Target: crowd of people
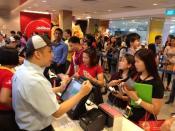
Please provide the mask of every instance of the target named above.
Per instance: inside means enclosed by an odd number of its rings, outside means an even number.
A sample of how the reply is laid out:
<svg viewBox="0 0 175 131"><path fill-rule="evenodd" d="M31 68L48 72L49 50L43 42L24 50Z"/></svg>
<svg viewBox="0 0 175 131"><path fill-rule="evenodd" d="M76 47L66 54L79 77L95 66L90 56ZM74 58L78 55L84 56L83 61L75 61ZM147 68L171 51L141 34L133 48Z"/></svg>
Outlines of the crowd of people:
<svg viewBox="0 0 175 131"><path fill-rule="evenodd" d="M128 119L135 123L145 119L149 113L147 120L155 120L163 105L164 90L171 90L169 100L165 103L168 104L173 103L175 95L175 78L172 82L172 88L170 88L171 78L175 69L175 56L174 52L175 48L175 36L169 35L165 44L162 44L162 37L158 35L155 38L155 42L144 46L140 44L140 35L136 33L131 33L121 36L110 36L86 34L83 39L72 35L70 28L64 31L58 27L54 32L54 41L51 41L48 35L35 33L29 38L28 38L20 32L11 31L11 37L0 33L0 117L0 130L7 131L21 130L23 131L28 130L32 131L37 130L48 131L52 131L53 129L51 125L53 117L58 117L67 112L85 96L92 92L93 95L90 95L90 99L97 105L103 103L102 88L107 90L111 87L115 88L116 92L109 92L107 102L114 105L119 108L124 109L129 105L132 109ZM64 91L71 78L76 77L77 79L84 78L85 80L80 91L75 96L58 105L56 93ZM131 79L138 83L148 84L153 86L152 95L152 102L150 103L141 99L136 92L127 85L122 83L128 81L126 80ZM167 124L173 123L174 119L173 117L164 122L162 129L164 131L169 131ZM51 73L60 78L60 83L56 84L51 80L50 75ZM110 78L108 82L105 79L105 74L110 74ZM138 106L131 106L131 100L135 101ZM167 82L164 81L164 77L167 78ZM123 84L121 93L121 84ZM93 85L95 88L91 89Z"/></svg>

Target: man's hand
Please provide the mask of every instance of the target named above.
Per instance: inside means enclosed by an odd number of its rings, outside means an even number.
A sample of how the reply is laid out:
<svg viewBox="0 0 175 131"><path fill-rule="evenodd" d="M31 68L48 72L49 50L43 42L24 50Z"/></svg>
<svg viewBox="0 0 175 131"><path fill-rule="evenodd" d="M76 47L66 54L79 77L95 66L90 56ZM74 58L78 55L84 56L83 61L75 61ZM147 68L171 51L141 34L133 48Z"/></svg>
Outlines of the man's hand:
<svg viewBox="0 0 175 131"><path fill-rule="evenodd" d="M84 96L88 95L92 89L92 85L89 80L85 81L84 81L82 85L82 87L80 91L80 93Z"/></svg>
<svg viewBox="0 0 175 131"><path fill-rule="evenodd" d="M58 77L60 77L62 81L66 82L67 84L70 80L70 77L68 75L62 74L58 74Z"/></svg>
<svg viewBox="0 0 175 131"><path fill-rule="evenodd" d="M175 118L170 118L166 120L161 127L161 131L170 131L172 125L175 120Z"/></svg>

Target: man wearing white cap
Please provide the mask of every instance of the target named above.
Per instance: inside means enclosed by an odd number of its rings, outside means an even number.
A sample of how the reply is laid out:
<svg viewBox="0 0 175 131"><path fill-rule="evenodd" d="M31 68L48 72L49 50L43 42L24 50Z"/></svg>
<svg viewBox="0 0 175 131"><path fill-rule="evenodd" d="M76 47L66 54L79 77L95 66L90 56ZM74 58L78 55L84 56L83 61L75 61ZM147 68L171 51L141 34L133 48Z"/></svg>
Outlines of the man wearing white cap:
<svg viewBox="0 0 175 131"><path fill-rule="evenodd" d="M67 83L67 81L63 81L60 87L52 88L50 83L43 74L44 68L51 65L53 55L51 50L50 43L49 39L43 36L36 35L31 37L28 41L26 47L26 59L23 65L18 69L13 77L12 86L13 86L12 95L12 100L13 108L15 112L15 118L17 123L21 130L28 131L51 131L53 130L51 125L53 117L58 117L68 111L76 104L85 96L89 93L92 88L92 86L89 81L85 81L82 85L81 91L74 96L70 99L66 101L59 105L57 101L55 93L62 91Z"/></svg>

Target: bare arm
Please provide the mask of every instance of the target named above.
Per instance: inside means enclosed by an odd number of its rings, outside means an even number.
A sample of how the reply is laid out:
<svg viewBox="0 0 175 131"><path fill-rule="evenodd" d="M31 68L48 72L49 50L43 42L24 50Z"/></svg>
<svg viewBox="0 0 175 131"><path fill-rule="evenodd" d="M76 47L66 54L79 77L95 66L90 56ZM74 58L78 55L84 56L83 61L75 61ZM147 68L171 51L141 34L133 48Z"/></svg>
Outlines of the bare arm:
<svg viewBox="0 0 175 131"><path fill-rule="evenodd" d="M142 107L149 112L155 115L158 115L162 106L163 102L163 100L161 99L157 99L153 98L152 100L152 104L148 103L144 101L142 101L140 106Z"/></svg>
<svg viewBox="0 0 175 131"><path fill-rule="evenodd" d="M1 104L11 106L12 104L11 91L10 89L6 88L2 88L0 92L0 102Z"/></svg>
<svg viewBox="0 0 175 131"><path fill-rule="evenodd" d="M94 82L96 84L100 85L100 87L103 87L104 85L104 77L103 73L101 73L97 75L97 79L95 78L90 79L93 81L91 82Z"/></svg>
<svg viewBox="0 0 175 131"><path fill-rule="evenodd" d="M139 105L149 112L155 115L159 114L161 108L163 103L163 99L159 99L153 98L152 101L152 103L149 103L142 100L141 104ZM129 97L133 100L136 101L140 98L138 97L136 92L134 91L130 91L126 89L128 88L124 87L124 90L128 96Z"/></svg>
<svg viewBox="0 0 175 131"><path fill-rule="evenodd" d="M80 93L79 93L77 94L68 100L62 103L60 106L59 110L54 113L53 116L57 118L59 117L70 110L73 106L77 104L77 103L85 96Z"/></svg>
<svg viewBox="0 0 175 131"><path fill-rule="evenodd" d="M54 113L53 112L53 116L57 118L61 116L62 115L67 112L81 100L84 96L88 95L92 88L92 86L89 81L85 81L84 83L83 81L82 87L80 91L81 92L79 92L75 95L61 104L59 109Z"/></svg>

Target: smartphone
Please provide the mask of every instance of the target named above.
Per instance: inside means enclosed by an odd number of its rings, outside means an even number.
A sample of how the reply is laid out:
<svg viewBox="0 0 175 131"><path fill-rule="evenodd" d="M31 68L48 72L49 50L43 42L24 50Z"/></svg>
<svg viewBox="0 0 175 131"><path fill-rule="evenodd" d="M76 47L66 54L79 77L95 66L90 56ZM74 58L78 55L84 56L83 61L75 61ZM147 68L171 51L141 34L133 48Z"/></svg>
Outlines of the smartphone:
<svg viewBox="0 0 175 131"><path fill-rule="evenodd" d="M129 118L130 115L131 117L132 110L131 112L131 107L129 106L127 106L124 114L123 114L125 118Z"/></svg>
<svg viewBox="0 0 175 131"><path fill-rule="evenodd" d="M83 73L85 77L88 73L88 72L84 70Z"/></svg>
<svg viewBox="0 0 175 131"><path fill-rule="evenodd" d="M135 81L130 78L125 82L126 86L127 86L132 89L134 89Z"/></svg>

